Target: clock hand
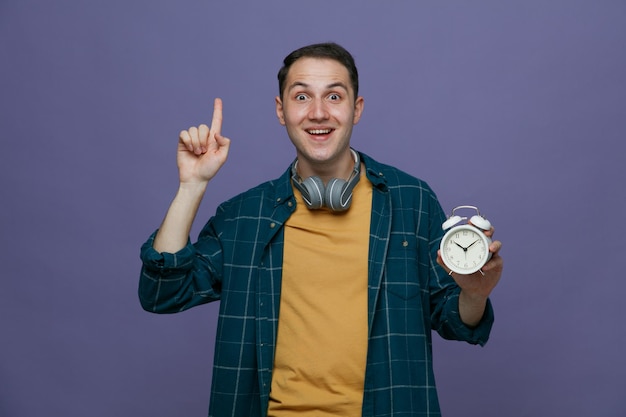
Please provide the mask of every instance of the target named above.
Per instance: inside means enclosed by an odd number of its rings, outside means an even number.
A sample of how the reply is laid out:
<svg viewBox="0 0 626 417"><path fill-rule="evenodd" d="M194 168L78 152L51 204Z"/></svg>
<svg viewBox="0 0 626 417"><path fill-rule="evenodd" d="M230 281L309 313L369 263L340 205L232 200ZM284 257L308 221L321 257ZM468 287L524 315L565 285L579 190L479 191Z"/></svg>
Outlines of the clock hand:
<svg viewBox="0 0 626 417"><path fill-rule="evenodd" d="M477 239L477 240L470 244L466 249L468 249L479 241L479 239Z"/></svg>
<svg viewBox="0 0 626 417"><path fill-rule="evenodd" d="M457 242L455 240L454 243L456 245L463 250L465 257L466 261L467 259L467 252L468 248L464 247Z"/></svg>
<svg viewBox="0 0 626 417"><path fill-rule="evenodd" d="M464 247L458 243L459 242L454 241L454 244L458 246L459 248L463 249L464 252L467 251L467 248Z"/></svg>

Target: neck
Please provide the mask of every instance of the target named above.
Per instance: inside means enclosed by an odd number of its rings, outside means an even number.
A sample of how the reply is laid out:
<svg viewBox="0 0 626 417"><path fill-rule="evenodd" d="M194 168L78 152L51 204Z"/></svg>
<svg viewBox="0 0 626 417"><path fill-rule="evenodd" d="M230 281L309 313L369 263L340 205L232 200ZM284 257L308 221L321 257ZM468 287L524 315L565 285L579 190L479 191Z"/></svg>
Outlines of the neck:
<svg viewBox="0 0 626 417"><path fill-rule="evenodd" d="M304 160L302 164L298 158L296 161L294 167L297 173L300 178L307 178L313 176L319 177L325 185L331 178L339 178L348 180L352 174L355 164L355 160L358 159L356 152L350 148L349 151L349 158L342 157L340 161L328 161L321 163L317 163L313 165Z"/></svg>

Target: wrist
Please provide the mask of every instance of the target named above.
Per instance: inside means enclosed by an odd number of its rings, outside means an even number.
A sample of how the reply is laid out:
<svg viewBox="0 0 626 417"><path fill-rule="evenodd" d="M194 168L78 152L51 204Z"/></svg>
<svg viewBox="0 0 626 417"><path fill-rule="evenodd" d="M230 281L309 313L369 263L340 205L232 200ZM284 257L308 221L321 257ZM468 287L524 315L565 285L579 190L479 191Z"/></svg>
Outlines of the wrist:
<svg viewBox="0 0 626 417"><path fill-rule="evenodd" d="M485 305L488 299L488 296L480 293L473 293L468 291L462 288L459 296L464 301L472 305Z"/></svg>
<svg viewBox="0 0 626 417"><path fill-rule="evenodd" d="M197 182L182 182L179 184L178 195L181 196L190 196L188 197L198 196L202 197L206 190L209 181L199 181Z"/></svg>
<svg viewBox="0 0 626 417"><path fill-rule="evenodd" d="M476 327L482 319L487 305L487 299L489 298L479 295L473 294L469 294L465 291L463 289L459 295L458 303L459 313L462 322L469 327Z"/></svg>

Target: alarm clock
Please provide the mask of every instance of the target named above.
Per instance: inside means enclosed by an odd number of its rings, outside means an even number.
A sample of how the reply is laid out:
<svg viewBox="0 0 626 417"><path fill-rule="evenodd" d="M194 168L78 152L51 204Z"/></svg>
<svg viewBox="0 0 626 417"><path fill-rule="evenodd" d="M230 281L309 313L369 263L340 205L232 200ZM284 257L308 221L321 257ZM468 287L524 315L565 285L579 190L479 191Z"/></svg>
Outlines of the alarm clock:
<svg viewBox="0 0 626 417"><path fill-rule="evenodd" d="M453 209L449 218L442 224L442 228L446 231L440 243L440 253L444 264L453 272L464 275L469 275L479 271L482 273L481 269L490 258L492 254L489 250L489 246L492 241L484 232L491 229L491 223L480 215L478 208L474 206L458 206ZM457 210L463 210L465 209L475 210L476 214L471 217L468 223L458 224L468 219L455 214Z"/></svg>

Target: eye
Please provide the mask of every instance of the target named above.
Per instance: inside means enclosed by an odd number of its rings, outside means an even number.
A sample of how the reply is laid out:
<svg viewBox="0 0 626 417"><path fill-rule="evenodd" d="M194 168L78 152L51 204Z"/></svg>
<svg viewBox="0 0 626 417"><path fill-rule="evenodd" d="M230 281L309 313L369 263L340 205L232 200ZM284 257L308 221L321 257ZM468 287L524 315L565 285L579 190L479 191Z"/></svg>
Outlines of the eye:
<svg viewBox="0 0 626 417"><path fill-rule="evenodd" d="M305 94L298 94L295 96L295 100L298 101L303 101L307 99L305 98L307 98Z"/></svg>
<svg viewBox="0 0 626 417"><path fill-rule="evenodd" d="M336 93L333 93L329 95L329 99L332 101L337 101L341 99L341 97L340 95Z"/></svg>

